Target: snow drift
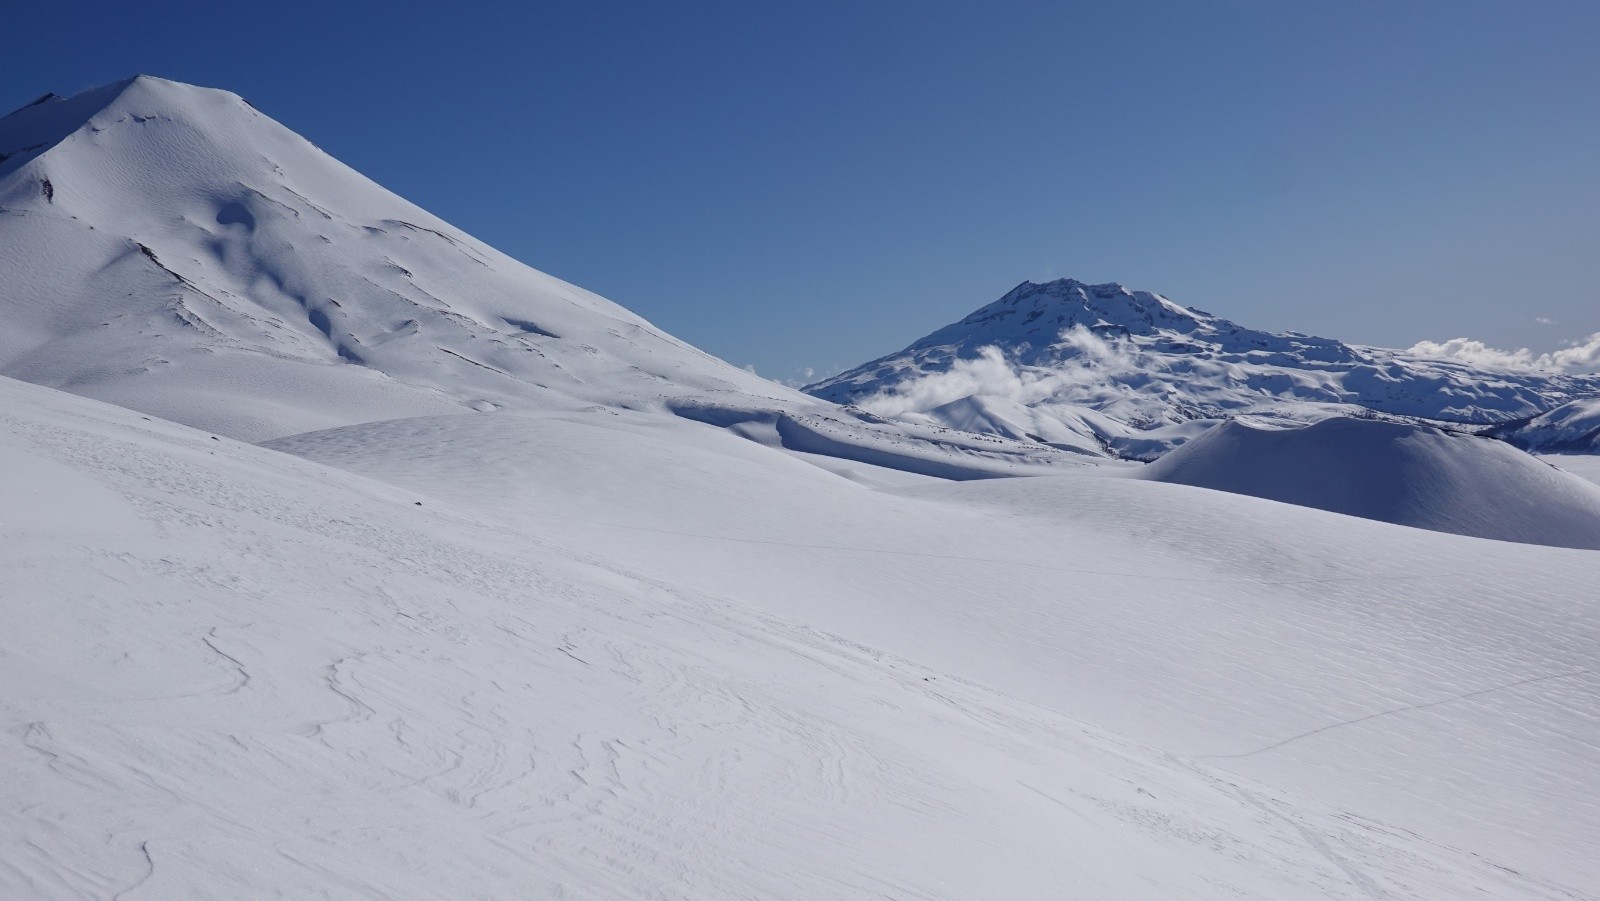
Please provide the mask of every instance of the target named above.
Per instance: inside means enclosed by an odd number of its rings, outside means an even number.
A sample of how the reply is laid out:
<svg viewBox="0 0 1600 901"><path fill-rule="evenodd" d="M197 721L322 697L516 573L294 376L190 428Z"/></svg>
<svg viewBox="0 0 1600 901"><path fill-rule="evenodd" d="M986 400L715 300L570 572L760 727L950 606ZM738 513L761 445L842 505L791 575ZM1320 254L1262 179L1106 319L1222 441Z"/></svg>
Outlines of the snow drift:
<svg viewBox="0 0 1600 901"><path fill-rule="evenodd" d="M1225 422L1146 467L1141 478L1231 492L1407 526L1478 537L1561 547L1600 549L1600 488L1495 439L1450 433L1432 427L1340 416L1297 429L1263 429L1238 421Z"/></svg>

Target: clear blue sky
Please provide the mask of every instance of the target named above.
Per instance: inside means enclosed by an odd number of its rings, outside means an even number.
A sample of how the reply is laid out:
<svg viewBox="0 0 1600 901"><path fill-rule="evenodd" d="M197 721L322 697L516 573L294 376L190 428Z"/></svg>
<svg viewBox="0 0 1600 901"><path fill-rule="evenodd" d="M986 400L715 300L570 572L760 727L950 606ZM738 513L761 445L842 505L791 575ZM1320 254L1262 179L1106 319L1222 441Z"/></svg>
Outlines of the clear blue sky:
<svg viewBox="0 0 1600 901"><path fill-rule="evenodd" d="M1060 3L855 3L33 3L8 6L0 68L0 107L11 109L47 90L68 93L140 72L230 89L379 182L532 265L611 297L700 347L777 379L835 370L896 349L1029 279L1120 281L1253 325L1394 346L1459 336L1544 350L1600 330L1600 4L1592 0L1327 2L1262 0Z"/></svg>

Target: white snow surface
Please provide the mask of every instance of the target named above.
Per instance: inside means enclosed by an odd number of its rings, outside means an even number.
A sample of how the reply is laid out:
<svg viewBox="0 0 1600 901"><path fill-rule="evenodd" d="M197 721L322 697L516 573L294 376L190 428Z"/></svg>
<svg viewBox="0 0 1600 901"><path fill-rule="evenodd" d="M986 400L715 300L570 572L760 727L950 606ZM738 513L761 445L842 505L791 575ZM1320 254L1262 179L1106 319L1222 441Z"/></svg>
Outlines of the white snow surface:
<svg viewBox="0 0 1600 901"><path fill-rule="evenodd" d="M1583 478L1595 484L1600 484L1600 456L1585 454L1550 454L1539 457L1546 462L1561 469Z"/></svg>
<svg viewBox="0 0 1600 901"><path fill-rule="evenodd" d="M1139 898L1600 898L1599 552L1460 536L1145 478L1103 455L1200 435L1209 416L1176 415L1131 428L1113 408L1050 412L1031 393L1065 383L980 362L957 375L1010 393L945 397L927 410L843 407L787 391L690 348L611 303L515 263L364 179L229 94L141 77L0 119L0 373L0 401L0 897ZM1536 492L1524 457L1485 459L1420 429L1400 445L1433 489L1502 478ZM1440 389L1455 400L1536 412L1547 385L1471 386L1463 369ZM1325 416L1337 405L1285 396L1257 413L1279 427ZM1078 352L1118 360L1110 338L1074 331Z"/></svg>
<svg viewBox="0 0 1600 901"><path fill-rule="evenodd" d="M1486 367L1404 351L1352 345L1315 336L1250 329L1149 292L1063 279L1041 284L1026 281L992 303L894 353L807 387L805 391L836 402L856 404L878 414L936 421L954 427L1071 447L1098 444L1103 452L1133 459L1153 459L1218 420L1243 415L1262 415L1305 422L1367 410L1394 416L1462 424L1489 425L1535 416L1572 399L1600 394L1600 376Z"/></svg>
<svg viewBox="0 0 1600 901"><path fill-rule="evenodd" d="M1600 488L1498 440L1405 423L1338 417L1310 425L1281 429L1263 428L1240 421L1226 422L1160 458L1138 474L1143 478L1237 493L1391 523L1477 537L1565 547L1600 549Z"/></svg>
<svg viewBox="0 0 1600 901"><path fill-rule="evenodd" d="M1456 538L1161 483L1084 476L947 483L900 474L883 490L708 426L642 413L452 416L353 427L281 443L389 479L384 483L35 386L0 380L5 632L0 893L8 896L761 897L1575 897L1596 892L1595 628L1586 589L1597 573L1596 554Z"/></svg>
<svg viewBox="0 0 1600 901"><path fill-rule="evenodd" d="M1592 652L1598 639L1591 580L1600 574L1600 554L1440 534L1182 485L1085 475L870 487L695 424L626 413L588 415L441 417L359 426L273 442L280 449L427 492L518 528L555 530L576 548L614 548L617 556L700 592L736 599L1084 720L1222 770L1263 780L1518 868L1594 890L1590 859L1600 833L1600 790L1586 774L1600 762Z"/></svg>

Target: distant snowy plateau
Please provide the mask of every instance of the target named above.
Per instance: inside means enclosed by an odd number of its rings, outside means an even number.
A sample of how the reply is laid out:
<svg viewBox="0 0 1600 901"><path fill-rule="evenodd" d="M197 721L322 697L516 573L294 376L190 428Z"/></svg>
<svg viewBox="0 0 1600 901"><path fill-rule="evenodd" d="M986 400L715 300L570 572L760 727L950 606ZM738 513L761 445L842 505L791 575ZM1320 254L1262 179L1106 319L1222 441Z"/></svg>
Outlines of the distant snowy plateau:
<svg viewBox="0 0 1600 901"><path fill-rule="evenodd" d="M64 99L50 94L0 120L0 898L14 898L1600 898L1600 457L1600 378L1492 369L1293 334L1265 334L1117 285L1029 284L902 351L797 392L710 357L607 300L526 267L369 181L232 94L142 76Z"/></svg>

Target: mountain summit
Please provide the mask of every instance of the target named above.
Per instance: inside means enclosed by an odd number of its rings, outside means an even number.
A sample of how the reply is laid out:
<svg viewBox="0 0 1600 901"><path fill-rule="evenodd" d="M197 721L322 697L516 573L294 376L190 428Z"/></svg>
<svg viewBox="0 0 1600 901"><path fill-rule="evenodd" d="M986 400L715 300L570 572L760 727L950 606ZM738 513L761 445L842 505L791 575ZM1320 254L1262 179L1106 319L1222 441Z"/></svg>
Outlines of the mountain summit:
<svg viewBox="0 0 1600 901"><path fill-rule="evenodd" d="M1061 279L1045 283L1023 282L1003 297L917 343L944 343L945 338L959 336L964 340L1010 341L1030 335L1051 338L1062 329L1075 325L1122 329L1130 333L1151 334L1160 329L1191 332L1205 329L1212 316L1182 307L1154 293L1131 290L1118 283L1091 285L1072 279Z"/></svg>
<svg viewBox="0 0 1600 901"><path fill-rule="evenodd" d="M0 299L0 372L251 441L391 417L506 407L577 408L594 404L648 407L680 395L732 394L816 404L689 346L616 304L519 263L374 183L228 92L140 76L63 99L47 96L0 119Z"/></svg>
<svg viewBox="0 0 1600 901"><path fill-rule="evenodd" d="M1026 281L995 301L894 353L805 388L812 395L913 421L1142 459L1157 456L1222 419L1245 415L1302 423L1336 415L1378 414L1481 427L1531 417L1578 397L1600 394L1600 378L1476 366L1291 332L1275 333L1251 329L1149 292L1064 279L1040 284Z"/></svg>

